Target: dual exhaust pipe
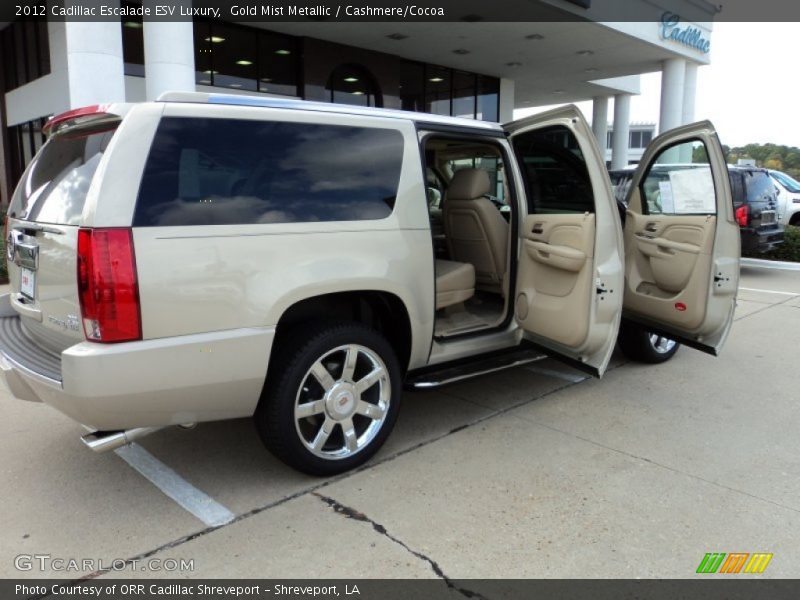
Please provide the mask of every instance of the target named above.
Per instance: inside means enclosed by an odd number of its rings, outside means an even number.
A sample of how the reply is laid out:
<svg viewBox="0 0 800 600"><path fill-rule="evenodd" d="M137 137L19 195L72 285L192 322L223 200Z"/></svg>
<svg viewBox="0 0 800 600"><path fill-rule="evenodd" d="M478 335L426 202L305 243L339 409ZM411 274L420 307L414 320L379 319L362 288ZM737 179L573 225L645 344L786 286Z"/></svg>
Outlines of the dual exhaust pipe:
<svg viewBox="0 0 800 600"><path fill-rule="evenodd" d="M115 450L121 447L132 443L136 440L156 432L165 427L142 427L125 430L115 431L98 431L92 432L81 437L81 441L91 450L98 453L102 453ZM195 427L195 423L180 425L178 426L185 429L190 429Z"/></svg>

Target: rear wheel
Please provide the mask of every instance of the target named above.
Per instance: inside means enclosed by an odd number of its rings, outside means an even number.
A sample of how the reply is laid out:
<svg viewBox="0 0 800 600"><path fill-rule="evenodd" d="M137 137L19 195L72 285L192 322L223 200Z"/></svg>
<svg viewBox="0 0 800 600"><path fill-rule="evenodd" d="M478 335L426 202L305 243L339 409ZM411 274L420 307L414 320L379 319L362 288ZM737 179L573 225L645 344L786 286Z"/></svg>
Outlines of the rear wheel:
<svg viewBox="0 0 800 600"><path fill-rule="evenodd" d="M665 362L674 356L680 346L678 342L670 338L650 332L640 326L625 321L621 326L618 340L620 348L625 356L631 360L652 364L656 364Z"/></svg>
<svg viewBox="0 0 800 600"><path fill-rule="evenodd" d="M291 332L285 338L290 342L272 351L280 353L279 359L272 362L269 378L255 416L256 426L264 443L277 457L298 470L315 475L333 475L353 468L367 461L382 445L393 427L398 413L401 388L400 367L391 346L379 333L361 324L324 324Z"/></svg>

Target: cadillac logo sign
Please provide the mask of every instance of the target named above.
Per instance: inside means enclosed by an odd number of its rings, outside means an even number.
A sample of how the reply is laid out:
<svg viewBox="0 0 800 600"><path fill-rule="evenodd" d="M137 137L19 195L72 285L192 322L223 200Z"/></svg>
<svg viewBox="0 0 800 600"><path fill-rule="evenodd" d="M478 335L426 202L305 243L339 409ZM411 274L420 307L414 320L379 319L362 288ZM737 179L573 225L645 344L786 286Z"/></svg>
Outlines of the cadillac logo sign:
<svg viewBox="0 0 800 600"><path fill-rule="evenodd" d="M661 16L660 31L660 35L661 39L668 40L688 47L706 54L710 52L710 40L704 36L703 31L698 28L688 25L681 27L680 16L674 13L666 12Z"/></svg>

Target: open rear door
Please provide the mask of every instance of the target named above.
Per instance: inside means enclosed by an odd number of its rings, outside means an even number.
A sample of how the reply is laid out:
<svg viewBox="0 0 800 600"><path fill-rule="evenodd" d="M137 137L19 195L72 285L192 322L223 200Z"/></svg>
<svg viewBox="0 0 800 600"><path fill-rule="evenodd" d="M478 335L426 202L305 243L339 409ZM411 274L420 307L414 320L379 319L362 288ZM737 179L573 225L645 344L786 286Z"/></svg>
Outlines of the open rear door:
<svg viewBox="0 0 800 600"><path fill-rule="evenodd" d="M740 248L739 228L735 221L727 168L723 152L712 124L706 121L677 128L657 137L648 148L631 182L624 233L625 259L624 317L692 347L717 355L727 336L732 322L738 285Z"/></svg>
<svg viewBox="0 0 800 600"><path fill-rule="evenodd" d="M623 258L621 227L605 164L588 125L576 107L568 106L507 124L519 169L517 175L524 183L526 200L521 207L519 256L514 296L515 316L527 339L549 354L596 376L601 376L608 363L616 341L622 308Z"/></svg>

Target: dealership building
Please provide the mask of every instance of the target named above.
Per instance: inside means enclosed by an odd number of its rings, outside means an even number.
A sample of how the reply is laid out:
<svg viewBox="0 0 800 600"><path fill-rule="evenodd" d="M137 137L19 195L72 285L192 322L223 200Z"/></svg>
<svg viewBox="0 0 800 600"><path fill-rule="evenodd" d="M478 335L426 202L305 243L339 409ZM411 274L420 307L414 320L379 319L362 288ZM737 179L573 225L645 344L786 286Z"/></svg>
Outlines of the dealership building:
<svg viewBox="0 0 800 600"><path fill-rule="evenodd" d="M44 139L41 128L48 117L73 108L101 103L152 100L166 91L198 91L269 96L392 108L503 122L513 119L514 110L593 99L593 130L612 167L621 167L629 163L632 136L629 123L631 96L639 92L639 74L661 72L660 132L693 120L698 67L709 63L711 24L717 9L707 1L632 0L624 3L627 14L638 20L614 20L612 0L511 0L502 6L507 15L517 4L526 15L539 10L543 19L498 23L481 3L463 2L464 13L451 22L337 22L308 19L303 21L237 22L198 18L159 22L130 16L108 21L19 20L0 24L0 121L2 136L0 147L0 199L5 206L12 188ZM609 135L608 113L613 106L613 135ZM121 7L136 7L138 3L120 2Z"/></svg>

